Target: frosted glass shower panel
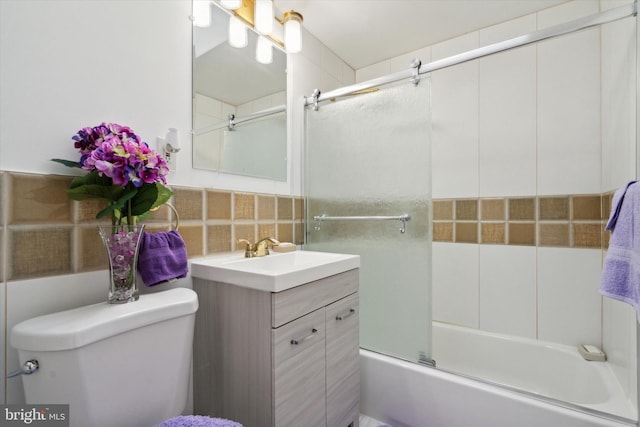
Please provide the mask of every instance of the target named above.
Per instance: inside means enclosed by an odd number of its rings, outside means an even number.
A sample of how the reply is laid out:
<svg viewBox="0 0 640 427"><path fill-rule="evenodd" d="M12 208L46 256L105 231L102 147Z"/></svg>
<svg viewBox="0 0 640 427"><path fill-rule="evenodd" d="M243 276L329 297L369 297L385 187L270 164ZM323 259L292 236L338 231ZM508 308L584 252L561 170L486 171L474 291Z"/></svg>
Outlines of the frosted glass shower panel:
<svg viewBox="0 0 640 427"><path fill-rule="evenodd" d="M272 179L279 181L286 181L287 177L286 138L286 114L285 112L237 125L233 131L225 130L221 152L220 171L241 175Z"/></svg>
<svg viewBox="0 0 640 427"><path fill-rule="evenodd" d="M431 310L430 306L431 254L430 206L431 202L429 81L423 80L417 87L409 83L320 105L318 112L308 108L306 115L307 134L305 150L305 188L307 200L307 249L361 255L360 284L361 347L413 361L430 356ZM403 234L401 220L375 219L376 217L410 215ZM315 221L314 216L332 216L332 220ZM339 219L354 216L374 217L370 219Z"/></svg>

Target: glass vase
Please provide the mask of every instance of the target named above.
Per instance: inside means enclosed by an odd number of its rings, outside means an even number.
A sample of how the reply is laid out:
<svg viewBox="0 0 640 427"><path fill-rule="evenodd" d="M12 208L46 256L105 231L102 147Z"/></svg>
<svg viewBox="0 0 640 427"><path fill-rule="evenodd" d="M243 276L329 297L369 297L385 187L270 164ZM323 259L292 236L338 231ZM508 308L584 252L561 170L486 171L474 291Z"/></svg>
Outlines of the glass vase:
<svg viewBox="0 0 640 427"><path fill-rule="evenodd" d="M136 272L138 252L144 225L137 225L133 226L125 225L117 225L113 226L99 226L98 230L108 255L109 263L109 280L108 303L113 304L119 304L131 302L138 300L139 296L138 288L136 282Z"/></svg>

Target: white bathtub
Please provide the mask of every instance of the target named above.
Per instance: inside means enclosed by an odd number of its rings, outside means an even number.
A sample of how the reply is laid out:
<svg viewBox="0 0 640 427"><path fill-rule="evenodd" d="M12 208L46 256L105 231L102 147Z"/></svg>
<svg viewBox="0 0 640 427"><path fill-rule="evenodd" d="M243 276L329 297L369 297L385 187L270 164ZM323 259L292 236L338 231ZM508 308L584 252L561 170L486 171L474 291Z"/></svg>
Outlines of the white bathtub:
<svg viewBox="0 0 640 427"><path fill-rule="evenodd" d="M607 363L586 361L571 347L503 336L434 322L433 339L434 357L438 370L361 349L361 413L396 427L602 427L636 426L622 418L635 419L636 411L625 395ZM450 373L449 370L506 385L506 388ZM579 411L575 405L615 415L611 417L597 412ZM559 405L537 395L568 402L570 405ZM510 388L529 390L529 394L521 393Z"/></svg>

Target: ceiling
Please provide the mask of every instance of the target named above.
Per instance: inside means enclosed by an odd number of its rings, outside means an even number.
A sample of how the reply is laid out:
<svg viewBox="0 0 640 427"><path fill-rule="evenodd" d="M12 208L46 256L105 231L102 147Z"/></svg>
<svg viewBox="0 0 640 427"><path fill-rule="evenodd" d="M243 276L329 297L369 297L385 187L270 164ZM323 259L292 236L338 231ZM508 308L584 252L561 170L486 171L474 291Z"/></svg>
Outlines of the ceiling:
<svg viewBox="0 0 640 427"><path fill-rule="evenodd" d="M567 0L274 0L275 9L281 13L292 9L301 13L304 18L303 26L333 52L354 69L365 67L454 37L515 18L562 3Z"/></svg>

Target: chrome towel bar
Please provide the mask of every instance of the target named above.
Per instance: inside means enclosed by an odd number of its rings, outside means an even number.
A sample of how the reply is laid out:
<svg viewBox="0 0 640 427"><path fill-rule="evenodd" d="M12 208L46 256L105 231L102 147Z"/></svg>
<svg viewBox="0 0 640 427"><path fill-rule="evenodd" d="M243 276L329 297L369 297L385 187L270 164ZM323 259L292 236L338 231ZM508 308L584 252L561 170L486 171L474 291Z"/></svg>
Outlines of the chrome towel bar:
<svg viewBox="0 0 640 427"><path fill-rule="evenodd" d="M400 230L401 233L405 233L406 229L406 222L410 220L411 218L409 214L404 213L404 214L396 216L330 216L325 214L321 215L317 215L312 218L317 222L314 228L317 232L321 230L320 223L323 221L341 221L345 220L347 221L384 220L397 220L402 222L402 226Z"/></svg>

